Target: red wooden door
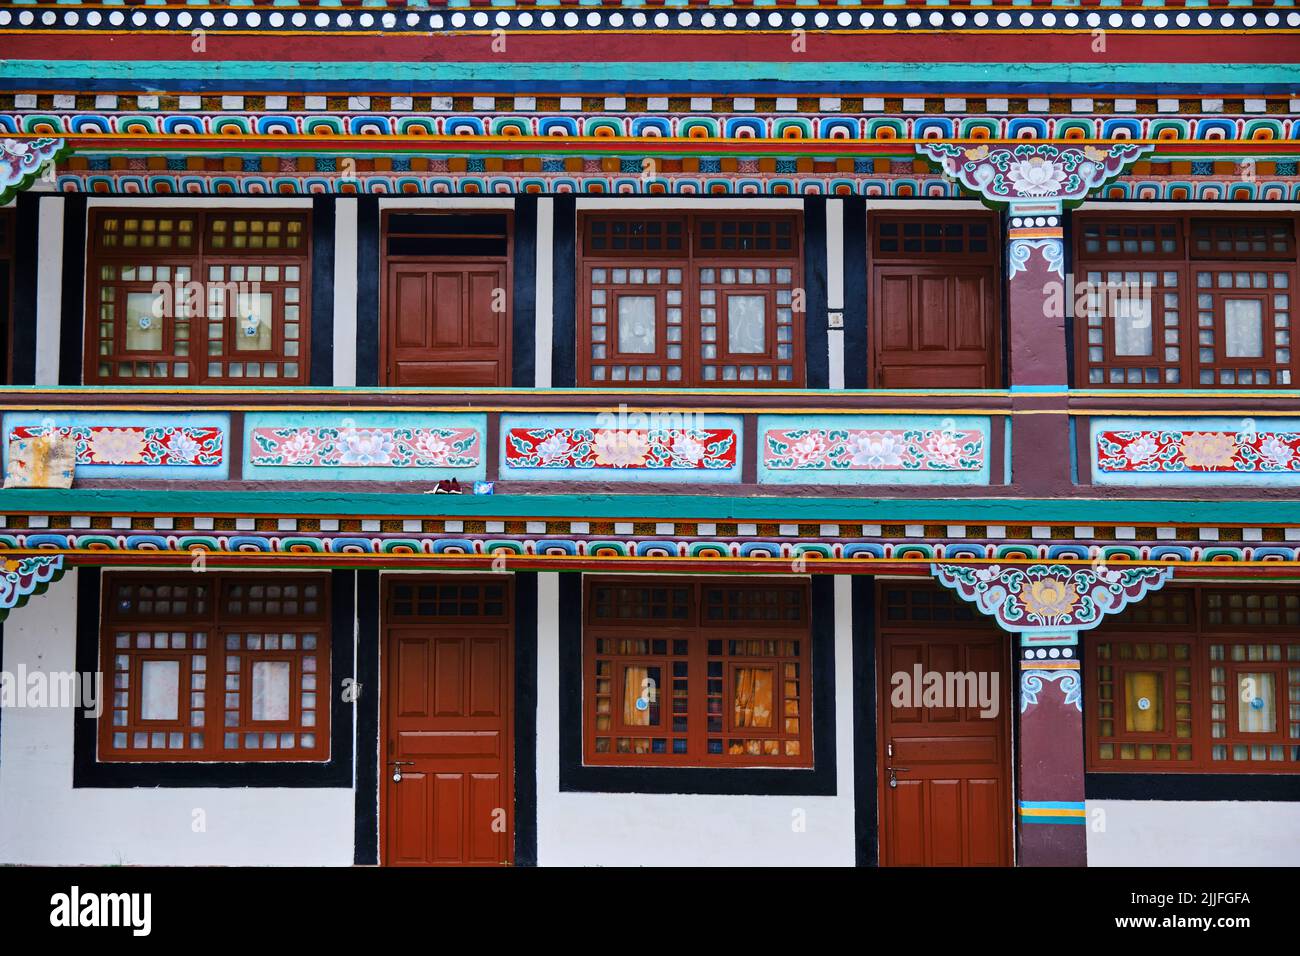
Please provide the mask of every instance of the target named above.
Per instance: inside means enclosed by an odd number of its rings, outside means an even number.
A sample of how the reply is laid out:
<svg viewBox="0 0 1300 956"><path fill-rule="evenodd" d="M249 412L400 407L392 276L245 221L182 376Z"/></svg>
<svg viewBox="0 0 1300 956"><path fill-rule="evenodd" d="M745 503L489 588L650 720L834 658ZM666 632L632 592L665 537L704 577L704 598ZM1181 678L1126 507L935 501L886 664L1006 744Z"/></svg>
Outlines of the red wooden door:
<svg viewBox="0 0 1300 956"><path fill-rule="evenodd" d="M438 262L388 262L386 291L388 384L399 386L509 386L510 318L506 264L499 262L473 262L449 260Z"/></svg>
<svg viewBox="0 0 1300 956"><path fill-rule="evenodd" d="M912 266L876 266L874 276L873 386L885 388L986 388L999 386L997 371L999 349L992 288L994 273L991 266L976 265Z"/></svg>
<svg viewBox="0 0 1300 956"><path fill-rule="evenodd" d="M1010 866L1013 831L1009 747L1009 713L1011 700L1004 638L1000 635L955 632L943 637L899 631L882 633L879 652L881 865L903 866ZM940 706L915 696L917 664L922 674L984 673L989 691L996 687L996 714L982 716L977 694L966 694L964 706ZM895 674L908 675L909 681L901 685L909 693L899 698ZM949 694L938 703L955 704L962 701Z"/></svg>
<svg viewBox="0 0 1300 956"><path fill-rule="evenodd" d="M445 579L390 582L387 592L384 701L386 747L381 773L384 862L388 865L501 865L513 862L513 660L507 584L502 581Z"/></svg>

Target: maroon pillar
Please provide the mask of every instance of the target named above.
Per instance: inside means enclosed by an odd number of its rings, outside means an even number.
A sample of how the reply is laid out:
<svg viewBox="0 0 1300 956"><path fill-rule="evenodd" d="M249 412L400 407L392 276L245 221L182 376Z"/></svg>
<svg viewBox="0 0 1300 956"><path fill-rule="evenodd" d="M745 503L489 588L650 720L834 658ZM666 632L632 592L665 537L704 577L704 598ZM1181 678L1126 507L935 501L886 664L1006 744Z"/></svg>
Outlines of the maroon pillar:
<svg viewBox="0 0 1300 956"><path fill-rule="evenodd" d="M1021 634L1019 751L1017 817L1018 864L1024 866L1085 866L1087 862L1081 679L1077 634L1070 632L1052 634L1032 633Z"/></svg>

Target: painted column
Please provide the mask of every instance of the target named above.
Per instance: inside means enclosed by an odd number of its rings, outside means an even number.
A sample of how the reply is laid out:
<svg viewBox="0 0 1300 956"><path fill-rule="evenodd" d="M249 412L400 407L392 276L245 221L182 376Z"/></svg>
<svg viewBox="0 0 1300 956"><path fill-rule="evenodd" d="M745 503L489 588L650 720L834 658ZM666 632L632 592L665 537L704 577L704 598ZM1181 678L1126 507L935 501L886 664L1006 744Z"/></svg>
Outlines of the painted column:
<svg viewBox="0 0 1300 956"><path fill-rule="evenodd" d="M1078 633L1064 630L1053 632L1022 632L1019 636L1019 712L1017 786L1017 862L1023 866L1083 866L1087 863L1082 706Z"/></svg>
<svg viewBox="0 0 1300 956"><path fill-rule="evenodd" d="M1117 144L1107 147L1042 143L971 145L924 143L916 148L966 191L1005 211L1008 379L1014 412L1031 412L1016 416L1011 449L1013 483L1033 493L1066 493L1070 489L1073 446L1068 427L1064 427L1069 376L1064 302L1074 296L1065 287L1064 210L1076 205L1153 148L1149 145Z"/></svg>
<svg viewBox="0 0 1300 956"><path fill-rule="evenodd" d="M1016 807L1017 861L1020 866L1083 866L1087 864L1083 714L1080 632L1097 627L1107 615L1117 613L1165 584L1173 576L1173 566L1106 566L1104 555L1085 565L932 565L935 579L994 620L1004 630L1018 638L1019 699L1019 740Z"/></svg>

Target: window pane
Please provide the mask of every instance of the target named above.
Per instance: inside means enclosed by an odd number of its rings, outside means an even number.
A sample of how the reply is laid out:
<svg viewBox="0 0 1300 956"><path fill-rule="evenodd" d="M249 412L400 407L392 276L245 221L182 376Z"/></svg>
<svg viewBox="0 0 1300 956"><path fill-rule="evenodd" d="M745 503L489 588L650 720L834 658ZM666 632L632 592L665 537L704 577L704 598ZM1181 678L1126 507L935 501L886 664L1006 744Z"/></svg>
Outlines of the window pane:
<svg viewBox="0 0 1300 956"><path fill-rule="evenodd" d="M618 350L623 353L649 354L655 352L655 313L656 299L651 296L620 296L618 300Z"/></svg>
<svg viewBox="0 0 1300 956"><path fill-rule="evenodd" d="M770 668L740 667L735 672L734 720L736 728L769 728L773 726L774 692L774 671Z"/></svg>
<svg viewBox="0 0 1300 956"><path fill-rule="evenodd" d="M1153 350L1153 342L1150 299L1141 297L1136 292L1115 297L1115 354L1123 356L1151 355Z"/></svg>
<svg viewBox="0 0 1300 956"><path fill-rule="evenodd" d="M1164 730L1163 683L1161 672L1130 672L1125 675L1126 711L1126 730L1133 732L1158 732Z"/></svg>
<svg viewBox="0 0 1300 956"><path fill-rule="evenodd" d="M254 663L252 669L252 719L258 721L287 721L290 715L290 684L291 670L290 663L286 661L260 661Z"/></svg>
<svg viewBox="0 0 1300 956"><path fill-rule="evenodd" d="M1250 733L1275 733L1277 729L1276 720L1276 703L1274 674L1267 672L1238 674L1238 731Z"/></svg>
<svg viewBox="0 0 1300 956"><path fill-rule="evenodd" d="M177 720L179 711L179 683L180 661L143 661L141 667L141 718L147 720Z"/></svg>
<svg viewBox="0 0 1300 956"><path fill-rule="evenodd" d="M658 726L659 722L658 690L660 685L661 668L638 665L629 665L624 667L624 724L631 726Z"/></svg>
<svg viewBox="0 0 1300 956"><path fill-rule="evenodd" d="M162 349L163 341L163 321L161 303L158 297L150 292L132 292L127 295L126 310L126 348L131 350L146 351L158 351Z"/></svg>
<svg viewBox="0 0 1300 956"><path fill-rule="evenodd" d="M271 327L273 311L273 296L269 293L259 293L239 292L237 301L236 328L235 342L237 350L269 351L272 347L272 336Z"/></svg>
<svg viewBox="0 0 1300 956"><path fill-rule="evenodd" d="M1257 299L1226 299L1225 304L1226 352L1227 357L1259 357L1263 355L1263 303Z"/></svg>
<svg viewBox="0 0 1300 956"><path fill-rule="evenodd" d="M762 353L766 351L765 321L765 296L728 296L728 348L731 353L742 353L747 354Z"/></svg>

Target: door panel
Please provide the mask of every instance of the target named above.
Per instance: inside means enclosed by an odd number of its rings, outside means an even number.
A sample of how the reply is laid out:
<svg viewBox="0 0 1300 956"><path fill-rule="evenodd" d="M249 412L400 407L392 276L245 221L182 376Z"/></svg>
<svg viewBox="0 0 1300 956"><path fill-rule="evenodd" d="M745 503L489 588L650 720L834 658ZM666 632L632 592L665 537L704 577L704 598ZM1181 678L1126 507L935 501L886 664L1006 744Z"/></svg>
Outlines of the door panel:
<svg viewBox="0 0 1300 956"><path fill-rule="evenodd" d="M487 624L469 615L458 619L432 620L390 617L386 627L384 705L385 759L381 777L384 862L389 865L500 865L513 860L513 659L510 624L498 618ZM400 767L401 781L394 781L393 772Z"/></svg>
<svg viewBox="0 0 1300 956"><path fill-rule="evenodd" d="M424 385L509 386L510 311L507 264L449 260L445 261L389 262L385 295L387 384L402 386Z"/></svg>
<svg viewBox="0 0 1300 956"><path fill-rule="evenodd" d="M991 266L957 265L948 267L879 265L873 268L874 284L872 319L872 368L875 387L894 388L994 387L1000 382L999 367L1000 344L993 290L994 271Z"/></svg>
<svg viewBox="0 0 1300 956"><path fill-rule="evenodd" d="M1012 820L1009 730L1011 692L1004 639L1000 634L971 629L931 635L899 630L882 632L879 647L881 864L897 866L1004 866L1012 864ZM978 673L997 674L997 714L983 718L978 699L923 701L912 695L895 707L893 674L903 673L914 679L918 664L922 674ZM895 768L896 786L889 786L889 767Z"/></svg>

